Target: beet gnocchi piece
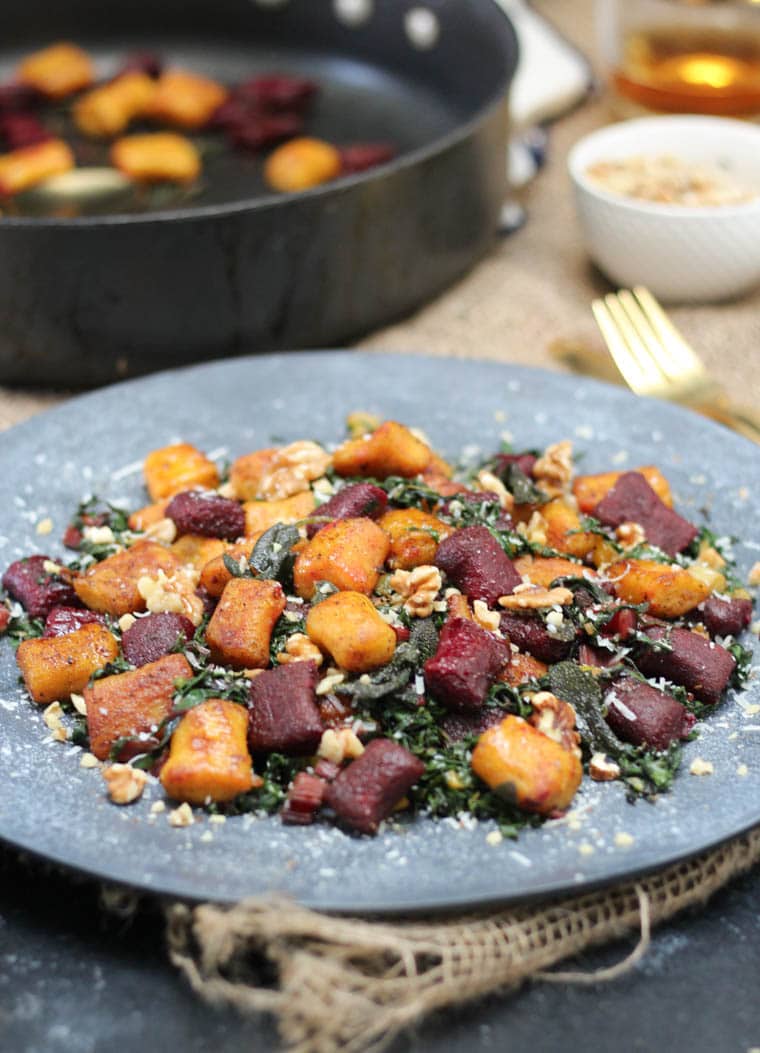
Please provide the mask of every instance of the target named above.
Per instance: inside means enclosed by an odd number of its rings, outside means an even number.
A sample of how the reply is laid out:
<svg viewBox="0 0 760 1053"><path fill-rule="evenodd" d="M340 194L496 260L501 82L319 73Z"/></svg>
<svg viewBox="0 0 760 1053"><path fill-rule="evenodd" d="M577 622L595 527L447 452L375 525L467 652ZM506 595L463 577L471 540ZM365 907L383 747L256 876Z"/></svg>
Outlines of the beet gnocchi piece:
<svg viewBox="0 0 760 1053"><path fill-rule="evenodd" d="M58 606L73 607L82 606L71 585L46 570L45 565L51 562L47 555L34 555L13 562L3 574L2 584L12 597L21 603L30 618L45 618L53 608Z"/></svg>
<svg viewBox="0 0 760 1053"><path fill-rule="evenodd" d="M701 619L711 636L735 636L739 634L750 625L753 610L752 601L748 599L738 598L725 599L717 596L712 596L697 608L696 613Z"/></svg>
<svg viewBox="0 0 760 1053"><path fill-rule="evenodd" d="M249 742L252 753L276 751L293 756L308 755L315 752L320 742L324 727L316 701L316 688L319 677L317 665L312 661L292 663L264 671L252 681L250 692Z"/></svg>
<svg viewBox="0 0 760 1053"><path fill-rule="evenodd" d="M471 526L458 530L438 546L435 562L438 567L445 572L450 582L458 588L471 600L480 599L493 606L501 596L510 594L522 579L498 542L485 526Z"/></svg>
<svg viewBox="0 0 760 1053"><path fill-rule="evenodd" d="M245 511L238 502L223 497L212 491L189 490L178 494L172 498L166 508L165 515L174 521L179 534L192 534L234 541L245 533Z"/></svg>
<svg viewBox="0 0 760 1053"><path fill-rule="evenodd" d="M718 703L734 672L736 661L729 651L698 633L686 629L654 626L646 632L650 640L667 642L672 650L659 651L652 648L643 648L636 658L636 664L645 675L655 677L662 676L684 687L704 703L714 705Z"/></svg>
<svg viewBox="0 0 760 1053"><path fill-rule="evenodd" d="M345 768L329 786L324 799L342 822L361 833L374 835L382 821L388 817L399 802L424 773L425 765L412 753L392 740L379 738L371 741L362 755Z"/></svg>
<svg viewBox="0 0 760 1053"><path fill-rule="evenodd" d="M515 646L543 662L554 663L566 659L570 654L574 645L574 635L569 638L551 633L538 615L530 613L515 613L507 611L501 615L500 624L501 630Z"/></svg>
<svg viewBox="0 0 760 1053"><path fill-rule="evenodd" d="M447 621L441 630L436 654L425 662L424 675L426 686L433 696L448 707L472 710L482 706L492 684L509 661L509 650L504 643L472 621L464 618L455 618Z"/></svg>
<svg viewBox="0 0 760 1053"><path fill-rule="evenodd" d="M328 784L326 780L318 775L302 771L297 773L287 794L286 800L280 813L283 822L290 825L308 825L313 822L323 802L327 790Z"/></svg>
<svg viewBox="0 0 760 1053"><path fill-rule="evenodd" d="M55 606L48 612L43 633L43 637L47 638L64 635L75 631L87 624L97 623L105 626L105 617L99 613L78 607L62 606Z"/></svg>
<svg viewBox="0 0 760 1053"><path fill-rule="evenodd" d="M617 527L626 522L634 522L640 524L644 530L647 541L673 556L687 548L698 534L697 528L666 505L640 472L633 471L622 474L611 489L595 507L594 515L602 524Z"/></svg>
<svg viewBox="0 0 760 1053"><path fill-rule="evenodd" d="M608 690L604 697L607 713L606 719L613 731L624 741L658 750L665 750L673 742L687 737L695 722L695 718L684 705L665 692L632 677L623 677L615 682Z"/></svg>
<svg viewBox="0 0 760 1053"><path fill-rule="evenodd" d="M163 656L177 650L191 640L195 632L195 626L186 616L172 612L158 612L137 618L131 626L124 631L122 638L122 649L125 657L133 666L140 667L157 660Z"/></svg>
<svg viewBox="0 0 760 1053"><path fill-rule="evenodd" d="M345 519L362 518L378 519L384 513L388 503L387 493L380 488L369 483L357 483L345 487L323 504L314 510L311 517L320 521L307 524L307 535L310 539L328 522Z"/></svg>

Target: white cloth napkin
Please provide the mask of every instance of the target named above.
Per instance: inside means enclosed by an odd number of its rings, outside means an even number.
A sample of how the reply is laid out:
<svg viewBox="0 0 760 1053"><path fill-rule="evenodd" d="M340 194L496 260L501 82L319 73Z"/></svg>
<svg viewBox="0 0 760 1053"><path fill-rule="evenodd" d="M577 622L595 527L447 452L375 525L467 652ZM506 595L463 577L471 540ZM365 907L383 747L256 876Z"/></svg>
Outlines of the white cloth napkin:
<svg viewBox="0 0 760 1053"><path fill-rule="evenodd" d="M523 186L533 178L544 162L548 143L548 134L541 125L572 109L588 94L593 83L592 69L584 56L560 36L552 26L530 8L526 0L497 0L513 22L519 40L520 58L510 95L510 109L513 131L508 151L507 163L509 183L514 189ZM522 205L509 201L505 204L500 223L500 232L504 235L514 232L525 223L526 214Z"/></svg>
<svg viewBox="0 0 760 1053"><path fill-rule="evenodd" d="M556 117L572 108L587 94L592 82L591 66L582 55L559 35L553 27L533 11L524 0L496 0L514 23L520 46L520 59L511 92L510 107L514 127L519 130Z"/></svg>

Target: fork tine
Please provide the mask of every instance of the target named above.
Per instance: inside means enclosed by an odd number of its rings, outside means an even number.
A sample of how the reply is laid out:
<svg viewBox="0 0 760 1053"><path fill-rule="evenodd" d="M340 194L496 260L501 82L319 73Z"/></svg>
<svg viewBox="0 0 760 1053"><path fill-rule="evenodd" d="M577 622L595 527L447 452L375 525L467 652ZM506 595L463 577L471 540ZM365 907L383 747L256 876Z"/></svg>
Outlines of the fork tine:
<svg viewBox="0 0 760 1053"><path fill-rule="evenodd" d="M618 325L609 303L615 297L608 297L603 300L597 299L592 302L592 311L603 338L617 367L628 385L636 392L645 392L649 386L648 377L639 360L630 348L625 333Z"/></svg>
<svg viewBox="0 0 760 1053"><path fill-rule="evenodd" d="M629 289L620 289L617 294L617 302L636 332L641 341L640 356L643 367L647 369L650 374L650 379L657 383L661 383L669 379L673 379L667 365L667 355L664 355L662 342L650 324L645 314Z"/></svg>
<svg viewBox="0 0 760 1053"><path fill-rule="evenodd" d="M702 362L665 313L656 299L645 287L635 286L632 293L660 342L665 355L661 354L660 359L663 370L674 379L682 377L685 370L692 374L705 374L706 370Z"/></svg>

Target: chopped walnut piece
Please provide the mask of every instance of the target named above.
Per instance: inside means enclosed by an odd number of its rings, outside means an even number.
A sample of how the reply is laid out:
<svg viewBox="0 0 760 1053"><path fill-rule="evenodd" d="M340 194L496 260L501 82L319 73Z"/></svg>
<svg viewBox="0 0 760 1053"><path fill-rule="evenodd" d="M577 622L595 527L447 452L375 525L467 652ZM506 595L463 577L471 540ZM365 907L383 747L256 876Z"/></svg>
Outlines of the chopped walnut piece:
<svg viewBox="0 0 760 1053"><path fill-rule="evenodd" d="M85 717L87 716L87 704L84 699L84 695L73 694L69 696L72 705L79 715Z"/></svg>
<svg viewBox="0 0 760 1053"><path fill-rule="evenodd" d="M333 690L345 681L346 677L346 673L331 667L323 678L319 682L316 688L316 694L319 696L330 694Z"/></svg>
<svg viewBox="0 0 760 1053"><path fill-rule="evenodd" d="M86 752L82 754L80 761L80 767L84 769L92 769L100 766L100 761L91 752Z"/></svg>
<svg viewBox="0 0 760 1053"><path fill-rule="evenodd" d="M689 769L691 775L700 776L710 775L714 773L714 767L712 763L697 756L692 762Z"/></svg>
<svg viewBox="0 0 760 1053"><path fill-rule="evenodd" d="M364 752L364 747L359 738L351 728L340 728L336 729L328 729L323 733L317 753L318 757L339 765L346 759L355 759Z"/></svg>
<svg viewBox="0 0 760 1053"><path fill-rule="evenodd" d="M589 773L592 779L596 781L612 781L618 779L621 773L621 770L618 764L608 759L604 753L598 752L592 755L589 764Z"/></svg>
<svg viewBox="0 0 760 1053"><path fill-rule="evenodd" d="M501 597L498 601L499 605L509 610L536 609L548 608L557 605L563 606L573 603L573 593L565 587L557 587L550 589L526 584L517 586L513 594Z"/></svg>
<svg viewBox="0 0 760 1053"><path fill-rule="evenodd" d="M567 439L547 447L542 457L537 460L533 466L532 473L543 492L550 496L557 496L567 490L572 476L572 443Z"/></svg>
<svg viewBox="0 0 760 1053"><path fill-rule="evenodd" d="M515 502L513 496L506 488L502 481L494 474L486 470L481 470L477 476L477 482L482 491L494 493L498 496L502 508L509 512L513 510Z"/></svg>
<svg viewBox="0 0 760 1053"><path fill-rule="evenodd" d="M644 529L638 522L631 521L621 523L615 530L615 535L617 540L626 548L633 547L642 543L646 540L646 535Z"/></svg>
<svg viewBox="0 0 760 1053"><path fill-rule="evenodd" d="M540 511L536 510L532 514L530 519L527 524L523 523L518 523L517 528L517 532L526 538L531 544L542 545L546 545L547 539L548 524L545 518Z"/></svg>
<svg viewBox="0 0 760 1053"><path fill-rule="evenodd" d="M176 540L177 534L177 529L173 520L169 518L163 518L150 525L145 529L144 533L140 534L140 540L148 539L167 545L171 544Z"/></svg>
<svg viewBox="0 0 760 1053"><path fill-rule="evenodd" d="M457 590L447 589L445 595L446 608L450 618L463 618L469 620L473 620L473 613L470 607L467 597Z"/></svg>
<svg viewBox="0 0 760 1053"><path fill-rule="evenodd" d="M146 785L148 777L146 773L127 764L116 763L111 765L103 770L102 774L107 786L108 795L112 802L122 805L131 803L141 796Z"/></svg>
<svg viewBox="0 0 760 1053"><path fill-rule="evenodd" d="M189 804L185 802L175 809L169 812L168 819L169 825L179 828L189 826L194 823L194 818L192 810Z"/></svg>
<svg viewBox="0 0 760 1053"><path fill-rule="evenodd" d="M572 706L556 697L553 693L546 691L541 691L532 696L531 703L533 710L529 721L536 729L555 741L564 748L580 755L580 736L575 730L575 712Z"/></svg>
<svg viewBox="0 0 760 1053"><path fill-rule="evenodd" d="M196 626L200 624L204 613L203 601L195 592L198 582L199 572L187 564L179 568L175 574L168 577L163 569L159 569L155 578L145 575L140 577L137 582L137 590L146 602L147 610L152 613L168 612L182 614L188 617Z"/></svg>
<svg viewBox="0 0 760 1053"><path fill-rule="evenodd" d="M332 458L321 446L311 441L298 441L280 449L272 460L268 471L260 481L258 489L259 496L271 500L283 499L309 489L309 483L323 476L331 463Z"/></svg>
<svg viewBox="0 0 760 1053"><path fill-rule="evenodd" d="M324 660L322 654L318 647L311 641L307 635L300 633L294 633L288 638L284 650L277 655L277 661L281 664L303 661L314 661L319 667Z"/></svg>
<svg viewBox="0 0 760 1053"><path fill-rule="evenodd" d="M63 712L61 705L57 700L46 707L43 713L43 719L46 725L51 732L53 738L57 741L66 741L68 738L68 733L61 719Z"/></svg>
<svg viewBox="0 0 760 1053"><path fill-rule="evenodd" d="M423 618L432 615L435 599L442 586L442 578L439 569L435 566L423 564L409 571L398 570L393 573L389 580L390 586L402 597L404 609L411 616Z"/></svg>
<svg viewBox="0 0 760 1053"><path fill-rule="evenodd" d="M487 604L482 600L475 600L473 604L473 620L482 628L493 633L498 633L500 628L500 623L501 617L498 611L490 610Z"/></svg>

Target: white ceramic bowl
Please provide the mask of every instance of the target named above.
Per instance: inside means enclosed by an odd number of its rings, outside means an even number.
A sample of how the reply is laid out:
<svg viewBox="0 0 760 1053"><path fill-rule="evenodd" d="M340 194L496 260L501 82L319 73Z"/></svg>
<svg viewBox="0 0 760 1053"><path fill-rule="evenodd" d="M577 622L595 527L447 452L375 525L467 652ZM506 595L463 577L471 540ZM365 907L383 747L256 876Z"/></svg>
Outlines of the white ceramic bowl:
<svg viewBox="0 0 760 1053"><path fill-rule="evenodd" d="M721 300L738 296L760 284L760 197L738 206L688 207L653 203L609 193L588 178L585 171L595 162L644 155L670 155L701 166L717 167L739 184L760 194L760 127L734 120L697 116L664 116L634 120L608 126L577 141L567 159L580 220L589 254L605 274L619 286L646 285L660 300L690 302Z"/></svg>

